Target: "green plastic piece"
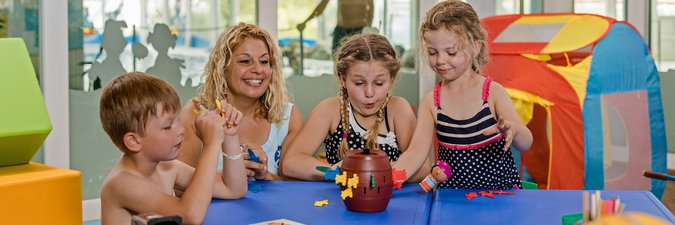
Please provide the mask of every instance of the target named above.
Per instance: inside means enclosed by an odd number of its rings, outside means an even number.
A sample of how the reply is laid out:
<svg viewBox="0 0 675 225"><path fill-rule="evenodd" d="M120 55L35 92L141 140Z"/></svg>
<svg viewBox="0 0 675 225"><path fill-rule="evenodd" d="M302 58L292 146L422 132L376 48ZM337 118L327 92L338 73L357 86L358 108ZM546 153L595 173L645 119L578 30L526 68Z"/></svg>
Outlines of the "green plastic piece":
<svg viewBox="0 0 675 225"><path fill-rule="evenodd" d="M322 166L316 166L316 168L315 166L316 170L323 172L326 172L329 168L330 167Z"/></svg>
<svg viewBox="0 0 675 225"><path fill-rule="evenodd" d="M535 183L522 180L521 179L521 184L523 187L523 189L527 189L534 190L538 189L538 185Z"/></svg>
<svg viewBox="0 0 675 225"><path fill-rule="evenodd" d="M578 213L574 214L562 215L562 225L566 225L581 224L581 220L583 219L583 214L581 213Z"/></svg>

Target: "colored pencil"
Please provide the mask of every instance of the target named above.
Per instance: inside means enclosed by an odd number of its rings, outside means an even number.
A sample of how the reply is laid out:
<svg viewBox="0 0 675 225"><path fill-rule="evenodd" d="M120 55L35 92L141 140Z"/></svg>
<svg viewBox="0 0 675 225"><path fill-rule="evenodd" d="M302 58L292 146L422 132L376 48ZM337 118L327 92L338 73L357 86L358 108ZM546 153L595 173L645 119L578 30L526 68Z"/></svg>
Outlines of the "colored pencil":
<svg viewBox="0 0 675 225"><path fill-rule="evenodd" d="M675 181L675 176L673 176L661 173L654 172L643 170L643 176L650 178L662 180L666 180Z"/></svg>

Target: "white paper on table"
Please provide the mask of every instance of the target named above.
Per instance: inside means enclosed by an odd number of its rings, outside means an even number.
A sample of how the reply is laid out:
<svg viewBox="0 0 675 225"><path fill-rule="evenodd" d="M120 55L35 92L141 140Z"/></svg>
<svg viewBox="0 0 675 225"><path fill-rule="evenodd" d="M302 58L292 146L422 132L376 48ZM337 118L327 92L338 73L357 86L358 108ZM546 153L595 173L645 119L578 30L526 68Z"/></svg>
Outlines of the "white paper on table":
<svg viewBox="0 0 675 225"><path fill-rule="evenodd" d="M304 224L286 219L281 218L283 219L271 220L253 224L250 225L268 225L275 224L281 225L279 224L288 225L304 225Z"/></svg>

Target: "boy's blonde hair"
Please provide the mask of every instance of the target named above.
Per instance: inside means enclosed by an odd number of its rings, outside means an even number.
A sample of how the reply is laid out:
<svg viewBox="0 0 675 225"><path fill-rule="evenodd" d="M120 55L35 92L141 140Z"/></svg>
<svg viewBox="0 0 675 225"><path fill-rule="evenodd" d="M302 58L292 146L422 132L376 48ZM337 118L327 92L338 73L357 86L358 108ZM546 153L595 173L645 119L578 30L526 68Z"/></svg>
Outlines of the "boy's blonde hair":
<svg viewBox="0 0 675 225"><path fill-rule="evenodd" d="M438 3L427 12L420 28L419 38L421 43L424 43L424 35L429 31L435 31L443 28L456 33L460 38L458 49L465 52L472 64L471 69L477 72L488 62L487 33L481 25L479 18L475 11L470 4L456 0L446 0ZM479 42L480 46L479 52L474 52L472 45Z"/></svg>
<svg viewBox="0 0 675 225"><path fill-rule="evenodd" d="M130 72L118 76L111 80L102 93L100 100L99 112L102 126L104 130L109 136L113 143L121 150L125 152L128 150L123 142L123 136L128 132L135 132L142 136L145 136L145 127L149 117L157 114L157 108L158 104L162 104L164 112L178 112L180 109L180 100L174 88L164 81L154 76L141 72Z"/></svg>
<svg viewBox="0 0 675 225"><path fill-rule="evenodd" d="M400 67L400 63L398 60L394 49L386 37L376 34L369 33L367 34L356 34L344 39L335 54L335 67L336 75L340 78L344 78L352 64L356 62L365 62L376 61L384 63L391 76L392 88ZM384 119L384 112L390 97L389 93L377 113L377 120L366 134L366 143L365 148L370 149L377 149L377 138L379 126ZM349 104L348 93L345 87L340 87L339 94L340 110L342 129L343 134L347 134L349 130L349 116L347 110L347 105ZM348 149L347 138L342 138L339 149L338 157L341 159L345 156Z"/></svg>
<svg viewBox="0 0 675 225"><path fill-rule="evenodd" d="M200 88L198 97L194 98L201 104L212 110L216 108L214 99L226 99L228 92L228 86L225 77L232 62L232 55L235 49L239 48L247 38L251 38L263 41L266 45L270 56L270 61L271 73L268 90L259 98L259 106L255 116L265 119L272 123L279 124L283 121L285 106L289 101L289 99L284 79L281 73L281 52L276 42L267 31L255 25L251 24L240 23L229 28L220 35L211 53L205 68L206 81L204 85Z"/></svg>

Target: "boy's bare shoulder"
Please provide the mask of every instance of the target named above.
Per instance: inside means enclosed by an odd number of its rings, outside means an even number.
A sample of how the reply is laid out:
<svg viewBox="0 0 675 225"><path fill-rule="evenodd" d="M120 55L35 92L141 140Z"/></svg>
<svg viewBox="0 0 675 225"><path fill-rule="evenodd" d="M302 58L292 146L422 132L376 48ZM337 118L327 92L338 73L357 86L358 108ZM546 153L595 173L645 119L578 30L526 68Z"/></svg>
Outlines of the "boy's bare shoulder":
<svg viewBox="0 0 675 225"><path fill-rule="evenodd" d="M179 173L189 173L191 167L177 160L159 162L156 169L157 174L153 175L154 178L145 177L138 172L130 168L126 168L118 164L113 168L104 181L101 190L101 200L125 208L129 206L138 205L139 201L143 201L148 199L156 198L160 195L171 195L172 189Z"/></svg>
<svg viewBox="0 0 675 225"><path fill-rule="evenodd" d="M125 167L119 162L113 168L104 181L101 190L102 221L106 221L110 224L120 224L117 222L124 221L126 224L130 219L131 214L138 212L155 212L162 207L152 203L160 202L159 205L165 206L170 205L175 198L172 193L178 168L176 167L176 163L172 161L160 162L155 169L156 173L147 178L133 168Z"/></svg>
<svg viewBox="0 0 675 225"><path fill-rule="evenodd" d="M160 172L174 174L180 172L187 164L177 159L173 159L175 160L166 161L162 161L158 164L157 168Z"/></svg>
<svg viewBox="0 0 675 225"><path fill-rule="evenodd" d="M109 172L102 185L100 196L101 200L101 220L102 224L120 224L130 222L133 212L126 207L125 206L129 204L123 199L128 199L121 196L125 194L130 187L124 185L126 181L130 180L134 175L126 171L120 169L118 164Z"/></svg>
<svg viewBox="0 0 675 225"><path fill-rule="evenodd" d="M126 168L118 164L119 165L114 166L104 181L101 190L101 198L109 197L117 199L118 201L124 199L124 196L134 198L136 194L143 194L141 193L136 193L135 190L141 190L147 187L153 187L153 182L141 175L137 172L130 168ZM163 180L171 182L175 177L180 167L175 165L177 160L170 161L166 161L160 162L157 166L157 173L161 176Z"/></svg>
<svg viewBox="0 0 675 225"><path fill-rule="evenodd" d="M142 179L133 169L127 168L118 164L114 166L108 174L103 184L110 181L111 182L120 179L124 180L133 179L133 177L138 179ZM180 169L186 164L179 160L175 159L168 161L162 161L157 164L157 170L160 172L175 172Z"/></svg>
<svg viewBox="0 0 675 225"><path fill-rule="evenodd" d="M102 200L106 198L114 199L118 199L119 195L127 193L127 189L133 189L134 186L139 185L144 185L142 178L132 172L117 165L111 170L105 179L102 185L101 192L101 196Z"/></svg>

